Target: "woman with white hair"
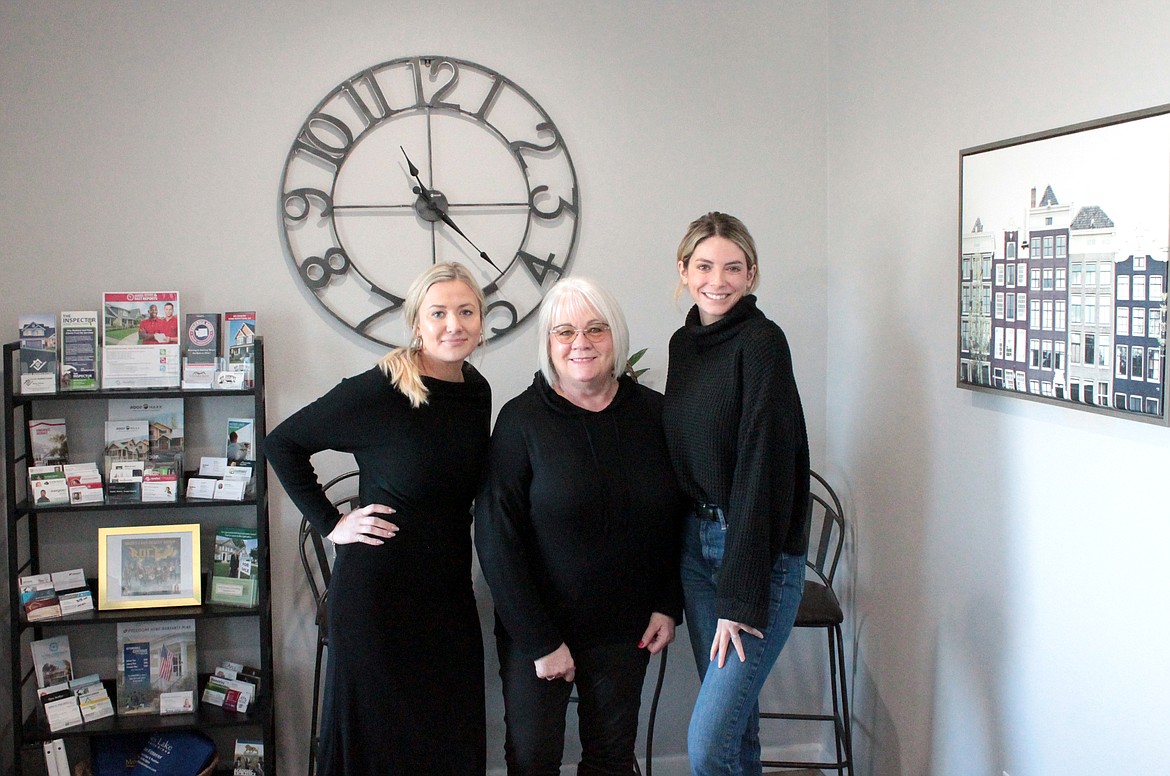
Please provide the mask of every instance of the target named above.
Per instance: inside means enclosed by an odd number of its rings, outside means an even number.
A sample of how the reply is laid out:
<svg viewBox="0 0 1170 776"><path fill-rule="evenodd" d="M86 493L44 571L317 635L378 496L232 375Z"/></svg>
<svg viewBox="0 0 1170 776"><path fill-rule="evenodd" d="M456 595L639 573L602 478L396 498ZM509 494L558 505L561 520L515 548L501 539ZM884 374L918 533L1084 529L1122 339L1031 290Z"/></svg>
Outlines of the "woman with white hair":
<svg viewBox="0 0 1170 776"><path fill-rule="evenodd" d="M632 773L642 685L649 658L671 642L682 611L678 564L680 526L687 507L673 475L661 422L663 397L624 374L630 340L623 314L611 294L586 279L559 280L546 296L539 313L539 369L530 387L502 407L492 436L487 480L476 504L476 548L495 603L497 644L505 705L505 756L510 776L559 775L567 706L574 684L577 690L582 757L577 773L586 776Z"/></svg>

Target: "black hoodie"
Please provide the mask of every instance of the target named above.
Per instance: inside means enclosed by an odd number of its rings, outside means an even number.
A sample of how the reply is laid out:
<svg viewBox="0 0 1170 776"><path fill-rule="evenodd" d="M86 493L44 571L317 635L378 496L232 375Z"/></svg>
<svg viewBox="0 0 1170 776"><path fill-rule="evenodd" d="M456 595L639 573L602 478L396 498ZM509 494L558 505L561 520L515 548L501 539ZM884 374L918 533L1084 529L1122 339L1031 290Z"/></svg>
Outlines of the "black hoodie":
<svg viewBox="0 0 1170 776"><path fill-rule="evenodd" d="M674 479L662 427L662 395L623 376L614 400L602 411L583 410L557 394L538 371L530 387L502 407L492 436L488 475L476 504L475 539L480 562L495 599L497 636L510 638L524 656L537 660L565 643L572 649L640 640L653 611L682 620L678 564L680 529L688 505Z"/></svg>

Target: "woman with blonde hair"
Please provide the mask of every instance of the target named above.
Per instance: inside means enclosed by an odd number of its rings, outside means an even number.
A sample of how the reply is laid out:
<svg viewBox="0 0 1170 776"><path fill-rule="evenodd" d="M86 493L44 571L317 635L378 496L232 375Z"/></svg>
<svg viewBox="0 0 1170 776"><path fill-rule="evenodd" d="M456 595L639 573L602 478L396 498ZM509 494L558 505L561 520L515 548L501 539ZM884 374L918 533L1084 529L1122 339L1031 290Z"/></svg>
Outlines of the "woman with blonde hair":
<svg viewBox="0 0 1170 776"><path fill-rule="evenodd" d="M688 633L702 683L688 729L688 751L693 776L743 776L761 773L757 696L790 633L803 592L807 540L806 511L810 478L808 439L788 343L782 330L759 310L753 293L759 280L756 246L742 221L715 211L692 221L677 250L679 280L695 303L670 343L664 415L667 444L680 485L692 502L683 537L682 576Z"/></svg>
<svg viewBox="0 0 1170 776"><path fill-rule="evenodd" d="M447 774L484 774L486 757L482 638L471 580L470 507L479 482L489 438L491 399L489 384L466 359L483 341L484 298L477 282L461 264L437 264L413 282L403 305L411 336L410 345L392 350L374 367L341 383L279 424L264 440L267 457L285 490L316 531L337 545L329 592L329 653L317 771L319 776ZM353 454L360 472L360 507L342 516L331 505L314 471L310 456L327 448Z"/></svg>

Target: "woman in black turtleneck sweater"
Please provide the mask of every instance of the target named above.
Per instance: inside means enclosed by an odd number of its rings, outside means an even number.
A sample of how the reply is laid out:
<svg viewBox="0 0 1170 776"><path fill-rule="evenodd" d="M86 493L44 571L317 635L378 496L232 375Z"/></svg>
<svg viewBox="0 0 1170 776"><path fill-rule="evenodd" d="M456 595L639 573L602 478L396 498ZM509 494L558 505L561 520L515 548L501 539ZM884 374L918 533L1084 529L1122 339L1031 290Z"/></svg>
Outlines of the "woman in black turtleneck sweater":
<svg viewBox="0 0 1170 776"><path fill-rule="evenodd" d="M755 243L741 221L723 213L710 213L691 223L677 253L680 279L696 303L671 341L664 418L668 449L680 484L693 506L684 530L682 576L688 631L702 683L689 727L688 746L694 776L761 774L757 697L791 630L803 590L806 547L805 512L809 486L809 451L803 414L785 334L758 309L753 294L759 279Z"/></svg>

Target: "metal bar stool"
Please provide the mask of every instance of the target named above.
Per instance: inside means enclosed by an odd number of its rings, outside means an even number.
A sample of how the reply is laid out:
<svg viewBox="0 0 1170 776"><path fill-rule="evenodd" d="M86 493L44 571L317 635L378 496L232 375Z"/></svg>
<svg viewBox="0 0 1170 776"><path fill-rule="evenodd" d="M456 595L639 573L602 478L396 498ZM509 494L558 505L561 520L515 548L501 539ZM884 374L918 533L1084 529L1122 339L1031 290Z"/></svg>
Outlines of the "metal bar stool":
<svg viewBox="0 0 1170 776"><path fill-rule="evenodd" d="M853 776L853 762L850 712L842 625L844 618L840 602L832 586L845 538L845 521L841 501L823 477L812 471L808 524L811 538L807 563L810 578L806 580L794 627L824 629L827 637L829 670L832 700L832 713L759 712L761 720L797 720L827 722L833 725L836 760L831 761L789 761L761 760L765 767L828 769Z"/></svg>
<svg viewBox="0 0 1170 776"><path fill-rule="evenodd" d="M324 660L324 652L329 647L328 626L328 593L333 555L333 549L303 517L299 531L299 549L302 566L316 605L315 622L317 633L309 749L308 776L314 776L319 738L318 732ZM359 472L355 470L339 475L325 484L324 490L339 513L345 514L359 506L358 488Z"/></svg>

